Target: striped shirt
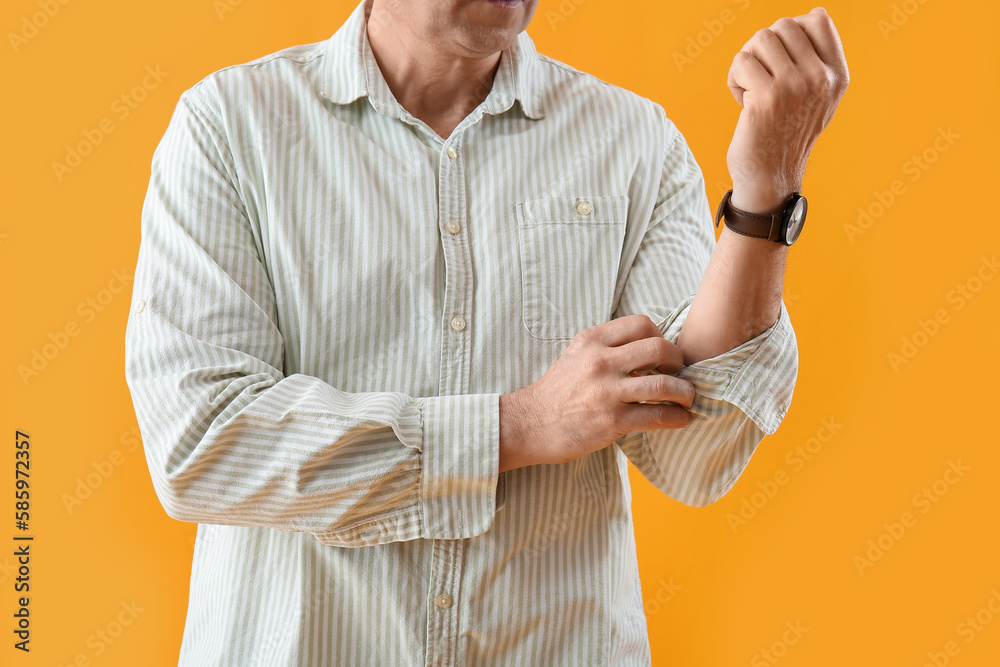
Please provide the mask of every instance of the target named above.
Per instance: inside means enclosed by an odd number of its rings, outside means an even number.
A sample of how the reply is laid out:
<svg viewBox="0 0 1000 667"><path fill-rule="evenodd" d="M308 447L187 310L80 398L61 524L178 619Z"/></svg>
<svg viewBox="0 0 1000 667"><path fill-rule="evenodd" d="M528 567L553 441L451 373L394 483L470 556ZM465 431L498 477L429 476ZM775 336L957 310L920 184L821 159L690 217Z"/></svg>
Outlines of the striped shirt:
<svg viewBox="0 0 1000 667"><path fill-rule="evenodd" d="M537 53L526 31L504 52L487 98L444 139L396 102L370 51L364 0L329 40L290 48L212 73L182 93L152 160L126 337L126 372L155 492L169 517L198 524L180 665L645 665L650 659L630 509L629 461L664 494L692 507L710 504L731 489L764 435L775 431L790 405L797 369L797 346L785 305L769 330L728 352L683 368L678 374L696 385L692 419L684 429L631 433L607 447L569 463L526 467L498 474L499 397L536 381L579 331L617 317L644 312L674 342L716 243L702 174L684 139L659 104Z"/></svg>

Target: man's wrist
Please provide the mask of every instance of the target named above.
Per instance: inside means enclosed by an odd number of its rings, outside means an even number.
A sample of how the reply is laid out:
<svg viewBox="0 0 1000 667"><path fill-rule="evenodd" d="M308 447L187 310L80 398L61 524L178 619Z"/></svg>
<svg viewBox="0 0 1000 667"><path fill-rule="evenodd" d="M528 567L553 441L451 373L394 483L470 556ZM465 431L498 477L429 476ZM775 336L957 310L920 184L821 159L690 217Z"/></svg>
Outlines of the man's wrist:
<svg viewBox="0 0 1000 667"><path fill-rule="evenodd" d="M799 191L786 186L782 187L767 184L756 183L752 184L734 184L733 191L730 202L733 207L747 213L762 215L780 212L788 202L792 194Z"/></svg>
<svg viewBox="0 0 1000 667"><path fill-rule="evenodd" d="M531 464L525 458L525 441L523 427L525 419L518 394L515 392L510 394L502 394L499 398L499 426L500 430L499 443L499 472L503 472Z"/></svg>

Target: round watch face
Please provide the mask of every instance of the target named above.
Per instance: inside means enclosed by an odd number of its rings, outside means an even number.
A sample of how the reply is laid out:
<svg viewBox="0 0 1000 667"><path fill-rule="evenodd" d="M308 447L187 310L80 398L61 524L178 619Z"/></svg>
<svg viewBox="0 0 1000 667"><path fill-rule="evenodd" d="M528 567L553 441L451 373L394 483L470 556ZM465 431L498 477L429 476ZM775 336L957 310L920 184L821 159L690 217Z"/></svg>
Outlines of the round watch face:
<svg viewBox="0 0 1000 667"><path fill-rule="evenodd" d="M795 203L789 216L785 233L785 245L792 245L800 235L805 221L807 210L807 203L805 197L800 197Z"/></svg>

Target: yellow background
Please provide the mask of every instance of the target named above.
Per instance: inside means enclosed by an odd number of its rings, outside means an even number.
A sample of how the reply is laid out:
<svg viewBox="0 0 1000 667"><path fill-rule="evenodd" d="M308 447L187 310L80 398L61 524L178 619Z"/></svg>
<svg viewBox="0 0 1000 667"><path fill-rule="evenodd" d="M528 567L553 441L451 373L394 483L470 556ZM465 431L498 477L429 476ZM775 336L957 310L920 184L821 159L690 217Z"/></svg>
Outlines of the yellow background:
<svg viewBox="0 0 1000 667"><path fill-rule="evenodd" d="M800 373L791 410L778 432L764 441L733 491L710 508L688 508L664 496L633 474L637 541L654 665L925 665L983 666L1000 664L1000 607L996 403L999 282L988 263L1000 246L996 215L1000 49L995 38L1000 12L996 2L922 0L835 1L826 5L843 38L853 80L832 124L815 147L804 185L811 211L802 239L790 252L785 296L800 345ZM13 46L10 40L40 8L38 0L4 0L0 57L4 84L0 235L4 332L2 533L0 554L0 663L21 664L157 665L175 664L184 620L195 526L167 518L153 492L124 378L123 335L132 288L115 281L115 270L130 276L139 243L139 217L152 155L181 92L210 72L292 45L328 38L355 5L342 0L177 0L167 3L67 0L30 39ZM704 171L713 206L729 183L724 157L739 110L725 83L731 57L756 30L812 7L799 2L542 0L528 31L541 52L660 102L688 139ZM13 651L13 438L16 428L32 434L32 653ZM57 177L51 164L107 117L114 127L73 172ZM148 65L167 74L124 119L112 104L142 82ZM65 342L37 375L24 381L17 371L54 339ZM89 496L68 508L66 500L90 474ZM97 632L115 632L119 617L130 623L108 644ZM674 55L690 47L696 58L679 65ZM879 213L862 229L858 209Z"/></svg>

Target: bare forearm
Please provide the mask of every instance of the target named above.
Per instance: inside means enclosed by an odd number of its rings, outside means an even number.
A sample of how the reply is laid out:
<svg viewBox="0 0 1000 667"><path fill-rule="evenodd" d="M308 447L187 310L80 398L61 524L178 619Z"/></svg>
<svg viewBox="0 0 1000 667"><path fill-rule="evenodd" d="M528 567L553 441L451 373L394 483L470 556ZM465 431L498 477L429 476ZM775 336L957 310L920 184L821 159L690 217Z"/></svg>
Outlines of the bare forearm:
<svg viewBox="0 0 1000 667"><path fill-rule="evenodd" d="M715 356L734 348L758 335L774 324L779 315L785 264L788 248L784 244L743 236L724 227L719 240L678 337L677 344L683 353L685 366ZM754 197L749 204L736 205L751 210L770 210L773 206L771 199L780 201L780 197Z"/></svg>
<svg viewBox="0 0 1000 667"><path fill-rule="evenodd" d="M799 192L812 146L833 115L850 79L839 34L825 9L818 6L805 15L779 18L767 29L759 30L734 57L727 82L737 102L743 107L727 155L727 166L734 183L731 204L738 209L756 214L773 213L792 192ZM780 312L782 286L787 247L778 242L746 237L724 228L677 340L686 365L726 352L758 335L775 323Z"/></svg>

